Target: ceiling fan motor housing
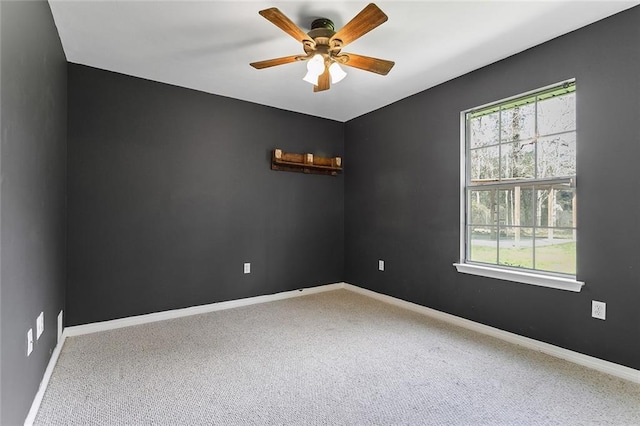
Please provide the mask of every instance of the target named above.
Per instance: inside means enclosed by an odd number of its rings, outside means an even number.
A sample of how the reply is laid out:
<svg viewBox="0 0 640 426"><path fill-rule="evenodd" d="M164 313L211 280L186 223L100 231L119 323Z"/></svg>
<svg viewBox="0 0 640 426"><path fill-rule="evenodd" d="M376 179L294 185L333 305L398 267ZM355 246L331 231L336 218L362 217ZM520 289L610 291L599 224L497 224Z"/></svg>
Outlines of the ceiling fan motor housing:
<svg viewBox="0 0 640 426"><path fill-rule="evenodd" d="M321 54L329 55L329 40L335 33L334 23L330 20L326 18L318 18L313 21L311 25L311 29L307 34L314 40L316 45L313 47L304 45L304 49L307 54L314 52Z"/></svg>
<svg viewBox="0 0 640 426"><path fill-rule="evenodd" d="M311 25L312 30L320 28L329 29L327 30L335 31L335 27L333 22L330 20L326 18L318 18L313 21Z"/></svg>

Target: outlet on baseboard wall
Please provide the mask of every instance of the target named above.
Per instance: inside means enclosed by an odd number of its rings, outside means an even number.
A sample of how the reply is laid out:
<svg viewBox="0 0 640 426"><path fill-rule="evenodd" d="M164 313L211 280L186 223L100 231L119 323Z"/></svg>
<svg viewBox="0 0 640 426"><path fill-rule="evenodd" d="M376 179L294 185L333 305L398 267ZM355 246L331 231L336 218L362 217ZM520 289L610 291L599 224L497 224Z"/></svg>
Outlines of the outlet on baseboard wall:
<svg viewBox="0 0 640 426"><path fill-rule="evenodd" d="M30 328L27 333L27 348L26 352L27 358L32 353L33 349L33 342L34 344L33 337L33 330L34 329Z"/></svg>
<svg viewBox="0 0 640 426"><path fill-rule="evenodd" d="M39 339L42 334L44 330L44 314L42 311L38 316L36 320L36 340L40 340Z"/></svg>
<svg viewBox="0 0 640 426"><path fill-rule="evenodd" d="M385 267L385 264L384 260L379 260L378 263L378 270L380 271L384 271Z"/></svg>
<svg viewBox="0 0 640 426"><path fill-rule="evenodd" d="M592 300L592 317L595 318L603 320L607 319L606 318L606 303L604 302Z"/></svg>
<svg viewBox="0 0 640 426"><path fill-rule="evenodd" d="M59 342L61 338L63 330L63 310L61 310L58 315L57 320L57 342Z"/></svg>

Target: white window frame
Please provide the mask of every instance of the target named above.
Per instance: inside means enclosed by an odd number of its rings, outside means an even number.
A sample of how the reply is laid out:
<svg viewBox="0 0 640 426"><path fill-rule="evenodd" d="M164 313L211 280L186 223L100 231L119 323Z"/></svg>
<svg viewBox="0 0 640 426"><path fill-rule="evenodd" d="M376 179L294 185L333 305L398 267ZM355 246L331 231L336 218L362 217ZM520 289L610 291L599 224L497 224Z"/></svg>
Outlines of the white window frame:
<svg viewBox="0 0 640 426"><path fill-rule="evenodd" d="M466 116L468 112L533 94L561 85L563 81L528 92L467 110L460 112L460 253L459 262L453 264L459 273L468 274L527 284L576 292L580 292L585 283L573 277L560 275L549 272L539 271L519 270L498 265L488 265L466 262L466 237L467 199L466 195L467 171L467 159ZM574 83L573 79L563 83Z"/></svg>

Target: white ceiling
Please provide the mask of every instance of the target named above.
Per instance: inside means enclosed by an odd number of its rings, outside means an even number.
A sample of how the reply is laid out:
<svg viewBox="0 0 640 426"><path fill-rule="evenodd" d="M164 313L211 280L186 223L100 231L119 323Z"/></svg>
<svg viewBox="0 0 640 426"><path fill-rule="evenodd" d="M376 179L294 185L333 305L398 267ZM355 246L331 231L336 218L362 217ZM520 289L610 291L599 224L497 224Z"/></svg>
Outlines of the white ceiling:
<svg viewBox="0 0 640 426"><path fill-rule="evenodd" d="M348 77L325 92L313 93L312 86L302 80L306 70L306 63L294 63L261 70L250 68L250 62L303 53L302 45L258 14L259 10L275 6L307 32L312 20L319 17L330 18L339 29L366 5L367 1L145 1L49 0L68 61L170 84L335 120L346 121L591 23L640 3L636 1L382 1L375 2L390 18L387 22L348 46L345 51L396 61L395 66L386 77L345 66Z"/></svg>

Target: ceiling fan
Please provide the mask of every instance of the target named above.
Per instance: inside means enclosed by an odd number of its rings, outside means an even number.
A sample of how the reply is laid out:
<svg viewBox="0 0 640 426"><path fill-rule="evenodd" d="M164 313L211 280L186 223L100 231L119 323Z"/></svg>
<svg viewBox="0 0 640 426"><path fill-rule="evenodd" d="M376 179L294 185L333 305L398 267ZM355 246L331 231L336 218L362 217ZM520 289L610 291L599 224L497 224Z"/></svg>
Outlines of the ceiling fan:
<svg viewBox="0 0 640 426"><path fill-rule="evenodd" d="M333 21L325 18L316 19L312 23L310 32L306 33L275 7L259 11L259 14L303 44L305 54L294 55L251 63L252 68L261 69L301 61L307 61L307 73L303 79L314 85L314 93L330 89L330 83L336 83L347 75L340 67L340 64L383 75L387 75L395 63L391 61L343 52L342 48L387 21L388 17L375 4L371 3L367 6L341 29L335 33Z"/></svg>

